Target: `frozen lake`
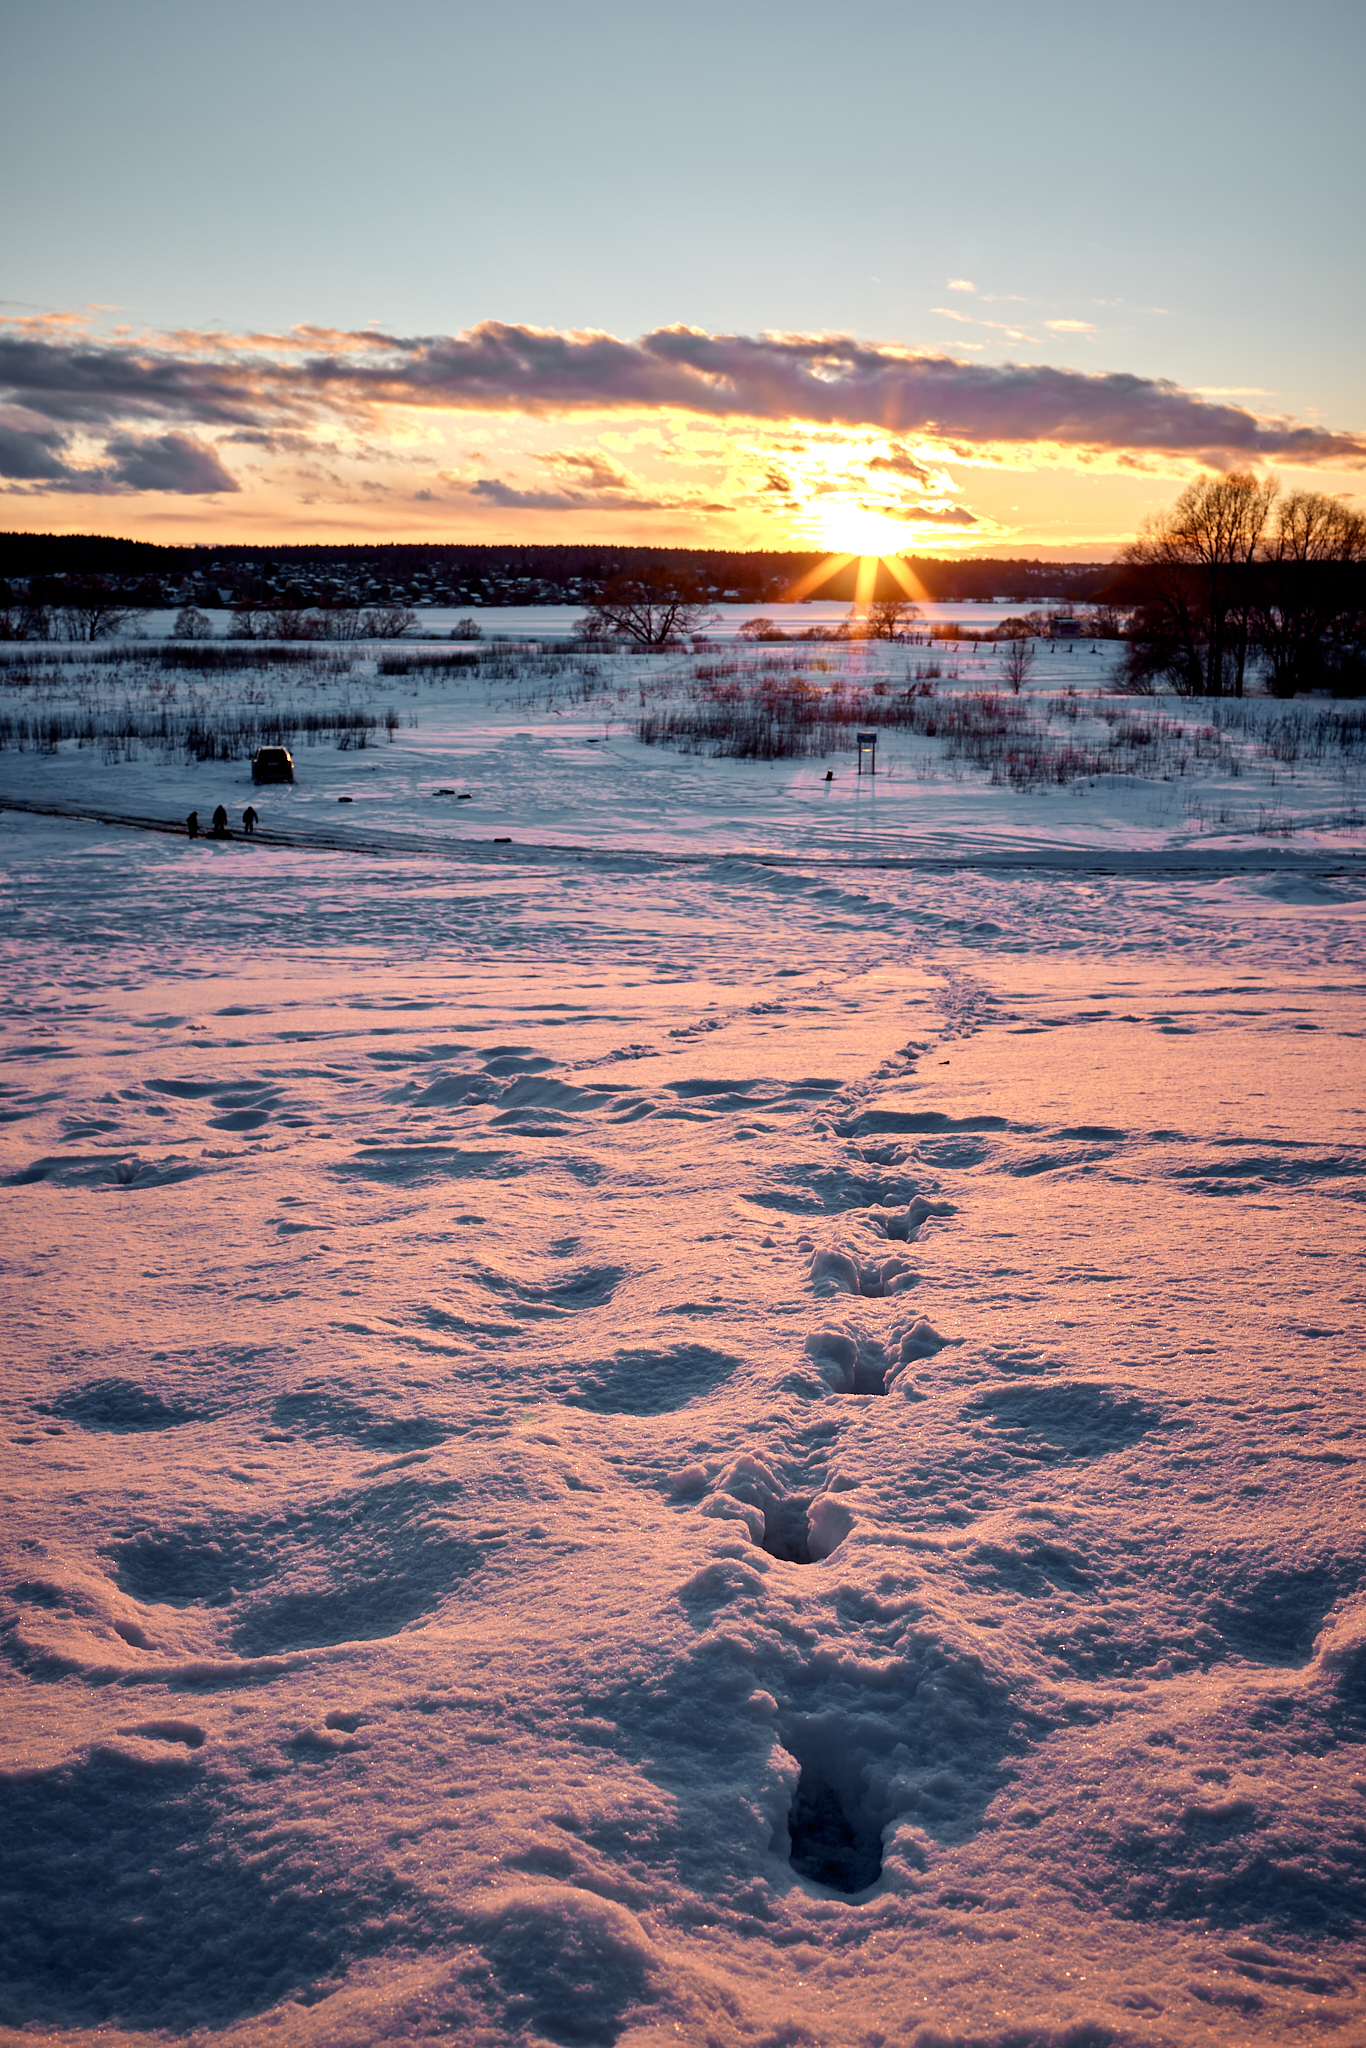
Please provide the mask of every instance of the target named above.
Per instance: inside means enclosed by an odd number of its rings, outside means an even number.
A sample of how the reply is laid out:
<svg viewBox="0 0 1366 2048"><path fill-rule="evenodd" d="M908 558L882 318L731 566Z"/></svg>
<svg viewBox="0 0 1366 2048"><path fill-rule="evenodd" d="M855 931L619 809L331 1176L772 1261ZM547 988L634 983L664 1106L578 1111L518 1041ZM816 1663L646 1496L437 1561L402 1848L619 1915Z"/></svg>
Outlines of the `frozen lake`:
<svg viewBox="0 0 1366 2048"><path fill-rule="evenodd" d="M411 638L429 635L445 639L461 621L471 617L487 637L515 639L567 639L577 634L586 606L579 605L415 607ZM720 603L710 607L705 636L722 641L736 638L747 620L769 618L786 634L835 629L848 620L853 609L848 601L815 600L792 604L775 603L764 605ZM1071 609L1055 600L1020 600L1008 603L917 604L920 630L951 622L984 631L1006 618L1020 616L1034 609L1064 613ZM152 638L171 635L177 615L175 611L153 611L140 615L140 629ZM231 621L229 613L214 609L205 614L219 638L227 635Z"/></svg>

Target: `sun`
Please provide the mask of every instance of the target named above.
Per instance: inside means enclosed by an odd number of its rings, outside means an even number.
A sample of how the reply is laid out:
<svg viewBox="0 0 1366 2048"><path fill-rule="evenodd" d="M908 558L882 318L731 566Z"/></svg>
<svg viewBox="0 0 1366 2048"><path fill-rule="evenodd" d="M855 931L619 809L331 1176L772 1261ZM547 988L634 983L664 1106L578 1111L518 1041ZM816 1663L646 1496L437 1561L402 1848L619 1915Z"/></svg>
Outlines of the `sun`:
<svg viewBox="0 0 1366 2048"><path fill-rule="evenodd" d="M849 556L882 557L902 553L912 541L912 531L905 522L880 511L863 507L846 505L821 508L818 524L819 542L832 552Z"/></svg>

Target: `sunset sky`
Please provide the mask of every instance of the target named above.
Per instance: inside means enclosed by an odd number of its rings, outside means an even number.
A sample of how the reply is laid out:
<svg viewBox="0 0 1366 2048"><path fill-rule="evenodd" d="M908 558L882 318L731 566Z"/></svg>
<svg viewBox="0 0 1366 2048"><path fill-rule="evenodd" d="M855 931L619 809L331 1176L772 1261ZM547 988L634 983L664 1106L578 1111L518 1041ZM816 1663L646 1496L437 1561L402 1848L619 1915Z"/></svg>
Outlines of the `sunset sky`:
<svg viewBox="0 0 1366 2048"><path fill-rule="evenodd" d="M188 0L9 0L0 32L0 149L7 203L0 233L0 527L196 540L622 540L876 551L1106 554L1203 465L1263 464L1294 481L1361 498L1366 461L1359 94L1366 18L1354 0L1269 4L944 8L878 0L853 15L790 0L663 10L617 4L490 6L243 0L229 12Z"/></svg>

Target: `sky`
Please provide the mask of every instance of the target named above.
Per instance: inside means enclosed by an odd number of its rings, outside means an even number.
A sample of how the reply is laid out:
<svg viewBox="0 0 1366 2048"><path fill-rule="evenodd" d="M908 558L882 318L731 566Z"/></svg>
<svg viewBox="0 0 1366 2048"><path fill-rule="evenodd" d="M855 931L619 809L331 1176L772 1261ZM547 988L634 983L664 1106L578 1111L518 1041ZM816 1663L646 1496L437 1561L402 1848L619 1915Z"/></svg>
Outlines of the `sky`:
<svg viewBox="0 0 1366 2048"><path fill-rule="evenodd" d="M160 540L536 540L1104 558L1203 470L1251 465L1361 502L1366 445L1359 93L1366 25L1358 0L1230 4L870 4L847 16L800 0L700 0L684 12L589 0L576 7L242 0L229 12L191 0L0 0L0 528L103 532Z"/></svg>

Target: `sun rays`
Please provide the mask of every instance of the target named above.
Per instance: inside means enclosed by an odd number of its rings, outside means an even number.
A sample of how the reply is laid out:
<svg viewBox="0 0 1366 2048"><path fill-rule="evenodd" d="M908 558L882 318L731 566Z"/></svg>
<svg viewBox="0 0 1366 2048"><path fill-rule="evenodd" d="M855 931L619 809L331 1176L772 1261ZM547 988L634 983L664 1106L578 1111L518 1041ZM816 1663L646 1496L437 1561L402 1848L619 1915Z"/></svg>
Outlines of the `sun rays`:
<svg viewBox="0 0 1366 2048"><path fill-rule="evenodd" d="M879 553L848 552L830 554L794 583L787 594L787 602L800 602L812 596L856 562L854 602L859 609L866 609L876 597L880 570L885 569L909 600L915 603L929 602L928 592L908 561L898 553Z"/></svg>

